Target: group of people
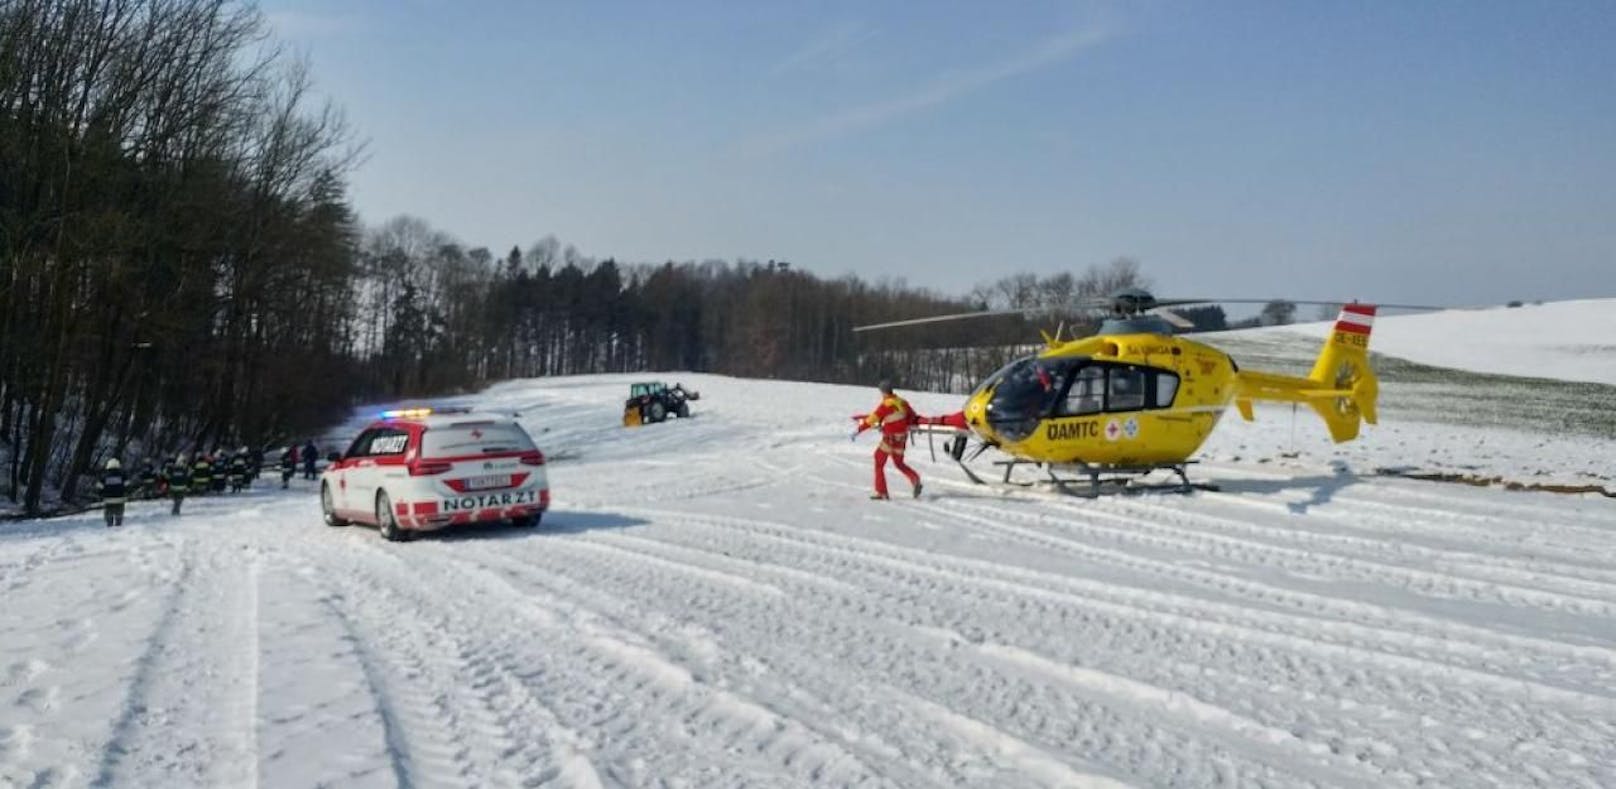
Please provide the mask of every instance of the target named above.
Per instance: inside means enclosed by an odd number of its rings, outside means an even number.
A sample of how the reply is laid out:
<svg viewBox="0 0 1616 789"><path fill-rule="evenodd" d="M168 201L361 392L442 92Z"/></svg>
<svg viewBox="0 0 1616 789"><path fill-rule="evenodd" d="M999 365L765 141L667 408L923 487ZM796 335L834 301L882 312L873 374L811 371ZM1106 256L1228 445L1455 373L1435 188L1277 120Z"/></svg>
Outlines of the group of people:
<svg viewBox="0 0 1616 789"><path fill-rule="evenodd" d="M147 461L136 475L130 476L116 457L106 461L97 485L107 527L122 525L125 506L130 498L153 499L167 497L172 500L171 514L179 515L185 497L210 493L239 492L247 488L260 476L264 462L264 451L244 446L237 450L216 449L213 453L199 453L193 458L182 452L160 465ZM281 451L279 463L283 490L301 467L306 479L316 479L318 451L311 440L301 450L294 444Z"/></svg>
<svg viewBox="0 0 1616 789"><path fill-rule="evenodd" d="M189 494L237 492L250 485L259 475L264 459L262 451L244 447L234 452L216 450L212 455L200 454L190 463L182 452L160 470L147 462L132 486L116 458L107 461L98 486L108 527L121 525L125 505L132 492L146 498L170 497L173 501L172 514L179 515L184 498ZM883 380L878 387L882 400L873 412L854 416L857 425L851 436L852 440L867 429L877 429L882 437L875 451L874 499L884 500L890 497L884 472L888 460L911 482L913 495L918 497L923 489L919 474L905 463L904 457L909 434L914 425L937 421L920 417L906 401L895 393L891 384ZM311 440L301 448L291 444L281 452L278 465L283 489L287 488L301 466L305 479L317 480L318 450Z"/></svg>

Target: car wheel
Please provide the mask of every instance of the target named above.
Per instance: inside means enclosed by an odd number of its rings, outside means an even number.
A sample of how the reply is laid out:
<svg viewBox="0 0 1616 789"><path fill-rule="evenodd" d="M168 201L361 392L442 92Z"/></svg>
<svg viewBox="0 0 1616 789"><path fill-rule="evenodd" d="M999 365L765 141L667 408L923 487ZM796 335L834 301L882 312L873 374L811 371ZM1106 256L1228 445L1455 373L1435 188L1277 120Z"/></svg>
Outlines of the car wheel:
<svg viewBox="0 0 1616 789"><path fill-rule="evenodd" d="M336 515L333 500L328 485L322 485L321 500L324 519L325 524L332 527L340 527L348 525L348 521L341 518Z"/></svg>
<svg viewBox="0 0 1616 789"><path fill-rule="evenodd" d="M379 532L384 539L395 542L407 539L407 533L398 525L393 513L390 500L386 492L379 492L376 501L376 515Z"/></svg>
<svg viewBox="0 0 1616 789"><path fill-rule="evenodd" d="M531 528L535 527L540 523L541 515L526 515L512 518L511 522L512 526L519 528Z"/></svg>
<svg viewBox="0 0 1616 789"><path fill-rule="evenodd" d="M667 410L663 403L659 401L653 401L649 407L649 421L656 423L664 421L667 415Z"/></svg>

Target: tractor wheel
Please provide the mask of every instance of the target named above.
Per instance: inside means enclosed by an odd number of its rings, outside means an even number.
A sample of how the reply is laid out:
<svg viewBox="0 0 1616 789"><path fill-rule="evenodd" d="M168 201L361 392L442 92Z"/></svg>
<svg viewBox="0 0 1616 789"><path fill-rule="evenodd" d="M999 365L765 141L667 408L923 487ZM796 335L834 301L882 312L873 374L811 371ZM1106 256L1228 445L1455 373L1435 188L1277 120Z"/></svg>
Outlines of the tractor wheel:
<svg viewBox="0 0 1616 789"><path fill-rule="evenodd" d="M667 410L664 404L659 401L653 401L649 406L647 416L649 422L655 423L659 423L665 420L667 416Z"/></svg>
<svg viewBox="0 0 1616 789"><path fill-rule="evenodd" d="M676 406L675 414L682 419L690 418L690 411L688 403L684 401L680 401Z"/></svg>

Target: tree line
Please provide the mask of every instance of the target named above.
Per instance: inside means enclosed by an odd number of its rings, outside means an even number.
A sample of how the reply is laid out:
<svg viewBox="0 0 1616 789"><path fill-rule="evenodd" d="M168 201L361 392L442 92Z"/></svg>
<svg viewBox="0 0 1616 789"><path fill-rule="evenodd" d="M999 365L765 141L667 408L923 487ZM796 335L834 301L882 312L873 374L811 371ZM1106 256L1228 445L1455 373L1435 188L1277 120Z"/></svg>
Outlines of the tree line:
<svg viewBox="0 0 1616 789"><path fill-rule="evenodd" d="M336 109L310 100L308 70L277 52L255 7L221 0L10 0L0 4L0 462L0 490L35 512L47 498L75 499L84 470L106 455L210 446L333 417L329 393L313 382L337 377L344 353L329 337L348 295L356 234L342 179L353 158L350 137Z"/></svg>
<svg viewBox="0 0 1616 789"><path fill-rule="evenodd" d="M278 49L257 7L237 0L8 0L0 5L0 494L31 513L83 498L84 475L108 457L152 459L242 445L262 447L297 439L336 422L361 402L469 391L500 378L674 369L867 385L888 376L907 388L962 391L1018 353L1058 320L1079 331L1091 315L1058 315L1071 300L1145 282L1136 262L1124 259L1069 275L1012 275L958 298L891 281L822 277L780 261L667 261L651 264L588 256L552 237L497 255L407 216L363 228L345 191L359 148L336 107L312 100L310 72ZM858 334L853 327L894 319L1013 307L1045 308L1034 319L1004 317ZM1196 318L1220 329L1221 310Z"/></svg>

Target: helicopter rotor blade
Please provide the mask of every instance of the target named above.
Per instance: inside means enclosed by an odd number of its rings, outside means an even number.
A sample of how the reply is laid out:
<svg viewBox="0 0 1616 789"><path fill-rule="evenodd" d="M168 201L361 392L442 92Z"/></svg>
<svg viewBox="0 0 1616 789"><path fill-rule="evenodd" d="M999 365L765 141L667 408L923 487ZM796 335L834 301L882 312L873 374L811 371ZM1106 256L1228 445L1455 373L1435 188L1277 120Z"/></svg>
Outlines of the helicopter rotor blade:
<svg viewBox="0 0 1616 789"><path fill-rule="evenodd" d="M1112 310L1116 302L1112 296L1093 296L1076 299L1066 304L957 313L856 326L851 330L856 333L901 327L1012 315L1031 317L1088 312L1102 312ZM1339 307L1355 301L1239 298L1152 298L1149 311L1162 317L1177 328L1191 328L1194 324L1181 315L1166 311L1167 307L1208 304L1266 304L1281 301L1300 306L1326 306ZM1429 311L1455 309L1449 306L1373 303L1377 308Z"/></svg>
<svg viewBox="0 0 1616 789"><path fill-rule="evenodd" d="M1165 307L1204 304L1265 304L1281 301L1300 306L1340 306L1351 303L1361 303L1370 304L1378 308L1435 311L1455 308L1451 306L1396 304L1373 302L1362 302L1335 300L1305 300L1274 298L1266 299L1240 298L1160 298L1155 301L1156 307Z"/></svg>
<svg viewBox="0 0 1616 789"><path fill-rule="evenodd" d="M1162 318L1177 329L1186 330L1194 328L1195 324L1191 321L1175 312L1164 308L1156 308L1149 311L1152 314Z"/></svg>
<svg viewBox="0 0 1616 789"><path fill-rule="evenodd" d="M1034 314L1041 311L1036 309L1010 309L1006 310L992 310L950 314L865 325L853 327L852 331L856 333L875 330L925 324L938 323L997 316Z"/></svg>

